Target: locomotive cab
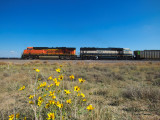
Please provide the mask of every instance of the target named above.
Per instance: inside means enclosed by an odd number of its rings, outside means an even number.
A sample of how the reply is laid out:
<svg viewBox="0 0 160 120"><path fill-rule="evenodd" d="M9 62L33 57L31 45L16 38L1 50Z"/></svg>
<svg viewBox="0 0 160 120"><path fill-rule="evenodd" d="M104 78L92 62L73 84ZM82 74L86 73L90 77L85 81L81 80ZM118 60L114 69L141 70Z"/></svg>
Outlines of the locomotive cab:
<svg viewBox="0 0 160 120"><path fill-rule="evenodd" d="M34 48L32 47L27 47L27 50L32 50Z"/></svg>
<svg viewBox="0 0 160 120"><path fill-rule="evenodd" d="M132 53L132 51L128 48L123 48L123 53L126 54L131 55Z"/></svg>
<svg viewBox="0 0 160 120"><path fill-rule="evenodd" d="M124 58L128 59L132 59L133 57L133 52L128 48L123 48L123 54Z"/></svg>
<svg viewBox="0 0 160 120"><path fill-rule="evenodd" d="M28 48L24 50L21 58L24 59L29 59L30 58L31 50L33 50L33 47L26 47Z"/></svg>

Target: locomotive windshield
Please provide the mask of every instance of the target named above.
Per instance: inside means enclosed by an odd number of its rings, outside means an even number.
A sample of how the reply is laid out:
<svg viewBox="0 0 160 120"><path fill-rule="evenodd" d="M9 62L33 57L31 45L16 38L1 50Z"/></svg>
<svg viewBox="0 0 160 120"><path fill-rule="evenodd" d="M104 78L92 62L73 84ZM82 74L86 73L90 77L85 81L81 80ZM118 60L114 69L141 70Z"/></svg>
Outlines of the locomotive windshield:
<svg viewBox="0 0 160 120"><path fill-rule="evenodd" d="M123 51L124 54L132 54L132 51L128 48L124 48Z"/></svg>
<svg viewBox="0 0 160 120"><path fill-rule="evenodd" d="M27 48L27 50L32 50L32 48Z"/></svg>

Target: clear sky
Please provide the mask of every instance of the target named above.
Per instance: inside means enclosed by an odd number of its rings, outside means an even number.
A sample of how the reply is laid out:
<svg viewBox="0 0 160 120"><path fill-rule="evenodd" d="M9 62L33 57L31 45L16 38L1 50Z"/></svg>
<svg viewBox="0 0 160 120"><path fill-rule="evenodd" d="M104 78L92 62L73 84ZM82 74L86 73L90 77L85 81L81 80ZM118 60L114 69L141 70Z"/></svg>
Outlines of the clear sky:
<svg viewBox="0 0 160 120"><path fill-rule="evenodd" d="M25 48L30 46L39 47L76 47L78 52L80 47L118 47L129 48L132 50L155 49L160 49L160 0L0 0L0 57L20 57L22 53Z"/></svg>

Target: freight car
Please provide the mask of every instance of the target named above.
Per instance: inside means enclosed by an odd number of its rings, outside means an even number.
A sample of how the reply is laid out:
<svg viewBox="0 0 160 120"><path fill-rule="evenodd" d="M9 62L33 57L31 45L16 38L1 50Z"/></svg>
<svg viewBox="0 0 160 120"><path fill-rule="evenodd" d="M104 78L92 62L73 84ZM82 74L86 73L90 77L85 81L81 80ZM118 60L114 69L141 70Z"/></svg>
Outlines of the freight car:
<svg viewBox="0 0 160 120"><path fill-rule="evenodd" d="M39 59L40 57L44 57L55 56L59 58L60 59L75 59L76 57L76 48L62 47L54 47L56 48L52 47L53 48L45 47L27 47L27 49L25 49L22 55L22 59Z"/></svg>
<svg viewBox="0 0 160 120"><path fill-rule="evenodd" d="M83 59L131 59L133 58L133 54L131 50L128 48L89 48L84 47L80 48L80 57Z"/></svg>
<svg viewBox="0 0 160 120"><path fill-rule="evenodd" d="M160 50L145 50L143 51L134 51L134 58L138 60L141 59L151 59L154 60L152 59L156 60L160 60Z"/></svg>

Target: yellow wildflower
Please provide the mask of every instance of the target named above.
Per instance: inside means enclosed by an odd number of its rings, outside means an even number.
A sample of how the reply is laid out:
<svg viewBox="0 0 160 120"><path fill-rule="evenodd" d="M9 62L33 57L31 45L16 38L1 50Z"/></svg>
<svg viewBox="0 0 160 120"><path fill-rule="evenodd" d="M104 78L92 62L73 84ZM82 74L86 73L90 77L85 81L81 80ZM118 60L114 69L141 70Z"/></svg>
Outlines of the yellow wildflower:
<svg viewBox="0 0 160 120"><path fill-rule="evenodd" d="M46 86L46 82L44 82L40 84L40 87L45 87Z"/></svg>
<svg viewBox="0 0 160 120"><path fill-rule="evenodd" d="M52 96L53 99L56 99L56 96Z"/></svg>
<svg viewBox="0 0 160 120"><path fill-rule="evenodd" d="M44 89L47 91L48 91L48 88Z"/></svg>
<svg viewBox="0 0 160 120"><path fill-rule="evenodd" d="M14 114L13 114L9 116L9 120L13 120L14 118Z"/></svg>
<svg viewBox="0 0 160 120"><path fill-rule="evenodd" d="M49 91L50 95L48 96L54 96L55 91L52 91L54 92Z"/></svg>
<svg viewBox="0 0 160 120"><path fill-rule="evenodd" d="M33 101L29 101L29 104L34 104L34 102Z"/></svg>
<svg viewBox="0 0 160 120"><path fill-rule="evenodd" d="M42 84L41 82L40 87L43 87L43 83Z"/></svg>
<svg viewBox="0 0 160 120"><path fill-rule="evenodd" d="M65 120L65 116L62 116L62 120Z"/></svg>
<svg viewBox="0 0 160 120"><path fill-rule="evenodd" d="M63 80L63 75L60 75L58 79L61 80Z"/></svg>
<svg viewBox="0 0 160 120"><path fill-rule="evenodd" d="M56 82L55 84L57 85L55 86L59 86L60 82Z"/></svg>
<svg viewBox="0 0 160 120"><path fill-rule="evenodd" d="M30 95L29 98L29 99L33 99L34 95Z"/></svg>
<svg viewBox="0 0 160 120"><path fill-rule="evenodd" d="M81 78L78 79L80 83L82 83L86 81Z"/></svg>
<svg viewBox="0 0 160 120"><path fill-rule="evenodd" d="M51 120L49 119L54 120L55 116L54 113L48 113L47 116L48 114L48 118L46 119Z"/></svg>
<svg viewBox="0 0 160 120"><path fill-rule="evenodd" d="M48 79L48 80L52 80L53 79L51 75Z"/></svg>
<svg viewBox="0 0 160 120"><path fill-rule="evenodd" d="M70 104L71 103L71 99L65 101L67 102L65 103Z"/></svg>
<svg viewBox="0 0 160 120"><path fill-rule="evenodd" d="M38 101L38 106L41 106L42 102L43 101Z"/></svg>
<svg viewBox="0 0 160 120"><path fill-rule="evenodd" d="M42 97L39 97L38 100L41 101L43 100Z"/></svg>
<svg viewBox="0 0 160 120"><path fill-rule="evenodd" d="M83 99L84 102L88 100L84 99Z"/></svg>
<svg viewBox="0 0 160 120"><path fill-rule="evenodd" d="M82 93L81 94L81 95L84 99L85 95Z"/></svg>
<svg viewBox="0 0 160 120"><path fill-rule="evenodd" d="M57 78L54 78L53 81L56 82L57 82Z"/></svg>
<svg viewBox="0 0 160 120"><path fill-rule="evenodd" d="M57 68L59 69L56 69L57 72L60 73L61 69Z"/></svg>
<svg viewBox="0 0 160 120"><path fill-rule="evenodd" d="M47 102L45 108L48 108L50 104L48 103Z"/></svg>
<svg viewBox="0 0 160 120"><path fill-rule="evenodd" d="M25 116L23 120L27 120L27 118Z"/></svg>
<svg viewBox="0 0 160 120"><path fill-rule="evenodd" d="M68 90L64 90L66 95L70 94L71 92Z"/></svg>
<svg viewBox="0 0 160 120"><path fill-rule="evenodd" d="M63 108L63 104L60 104L56 106L60 107L58 108Z"/></svg>
<svg viewBox="0 0 160 120"><path fill-rule="evenodd" d="M78 92L80 89L80 87L79 86L75 86L74 88L75 89L73 90Z"/></svg>
<svg viewBox="0 0 160 120"><path fill-rule="evenodd" d="M25 89L25 86L23 86L19 89L20 91Z"/></svg>
<svg viewBox="0 0 160 120"><path fill-rule="evenodd" d="M41 70L37 69L34 71L38 72Z"/></svg>
<svg viewBox="0 0 160 120"><path fill-rule="evenodd" d="M61 104L59 103L61 102L57 101L56 105Z"/></svg>
<svg viewBox="0 0 160 120"><path fill-rule="evenodd" d="M43 82L43 86L46 86L46 82Z"/></svg>
<svg viewBox="0 0 160 120"><path fill-rule="evenodd" d="M49 100L49 104L55 104L57 103L53 100Z"/></svg>
<svg viewBox="0 0 160 120"><path fill-rule="evenodd" d="M80 93L78 93L77 96L80 96Z"/></svg>
<svg viewBox="0 0 160 120"><path fill-rule="evenodd" d="M46 97L47 95L48 94L44 94L43 97Z"/></svg>
<svg viewBox="0 0 160 120"><path fill-rule="evenodd" d="M89 111L93 110L95 108L91 106L93 105L89 105L89 107L88 105L86 109Z"/></svg>
<svg viewBox="0 0 160 120"><path fill-rule="evenodd" d="M59 108L63 108L63 104L60 104L60 102L58 100L56 104Z"/></svg>
<svg viewBox="0 0 160 120"><path fill-rule="evenodd" d="M20 114L18 112L16 115L17 120L19 118Z"/></svg>
<svg viewBox="0 0 160 120"><path fill-rule="evenodd" d="M38 106L42 106L41 105L43 101L42 97L39 97L38 100Z"/></svg>
<svg viewBox="0 0 160 120"><path fill-rule="evenodd" d="M74 75L70 75L72 76L69 76L72 81L74 79Z"/></svg>

